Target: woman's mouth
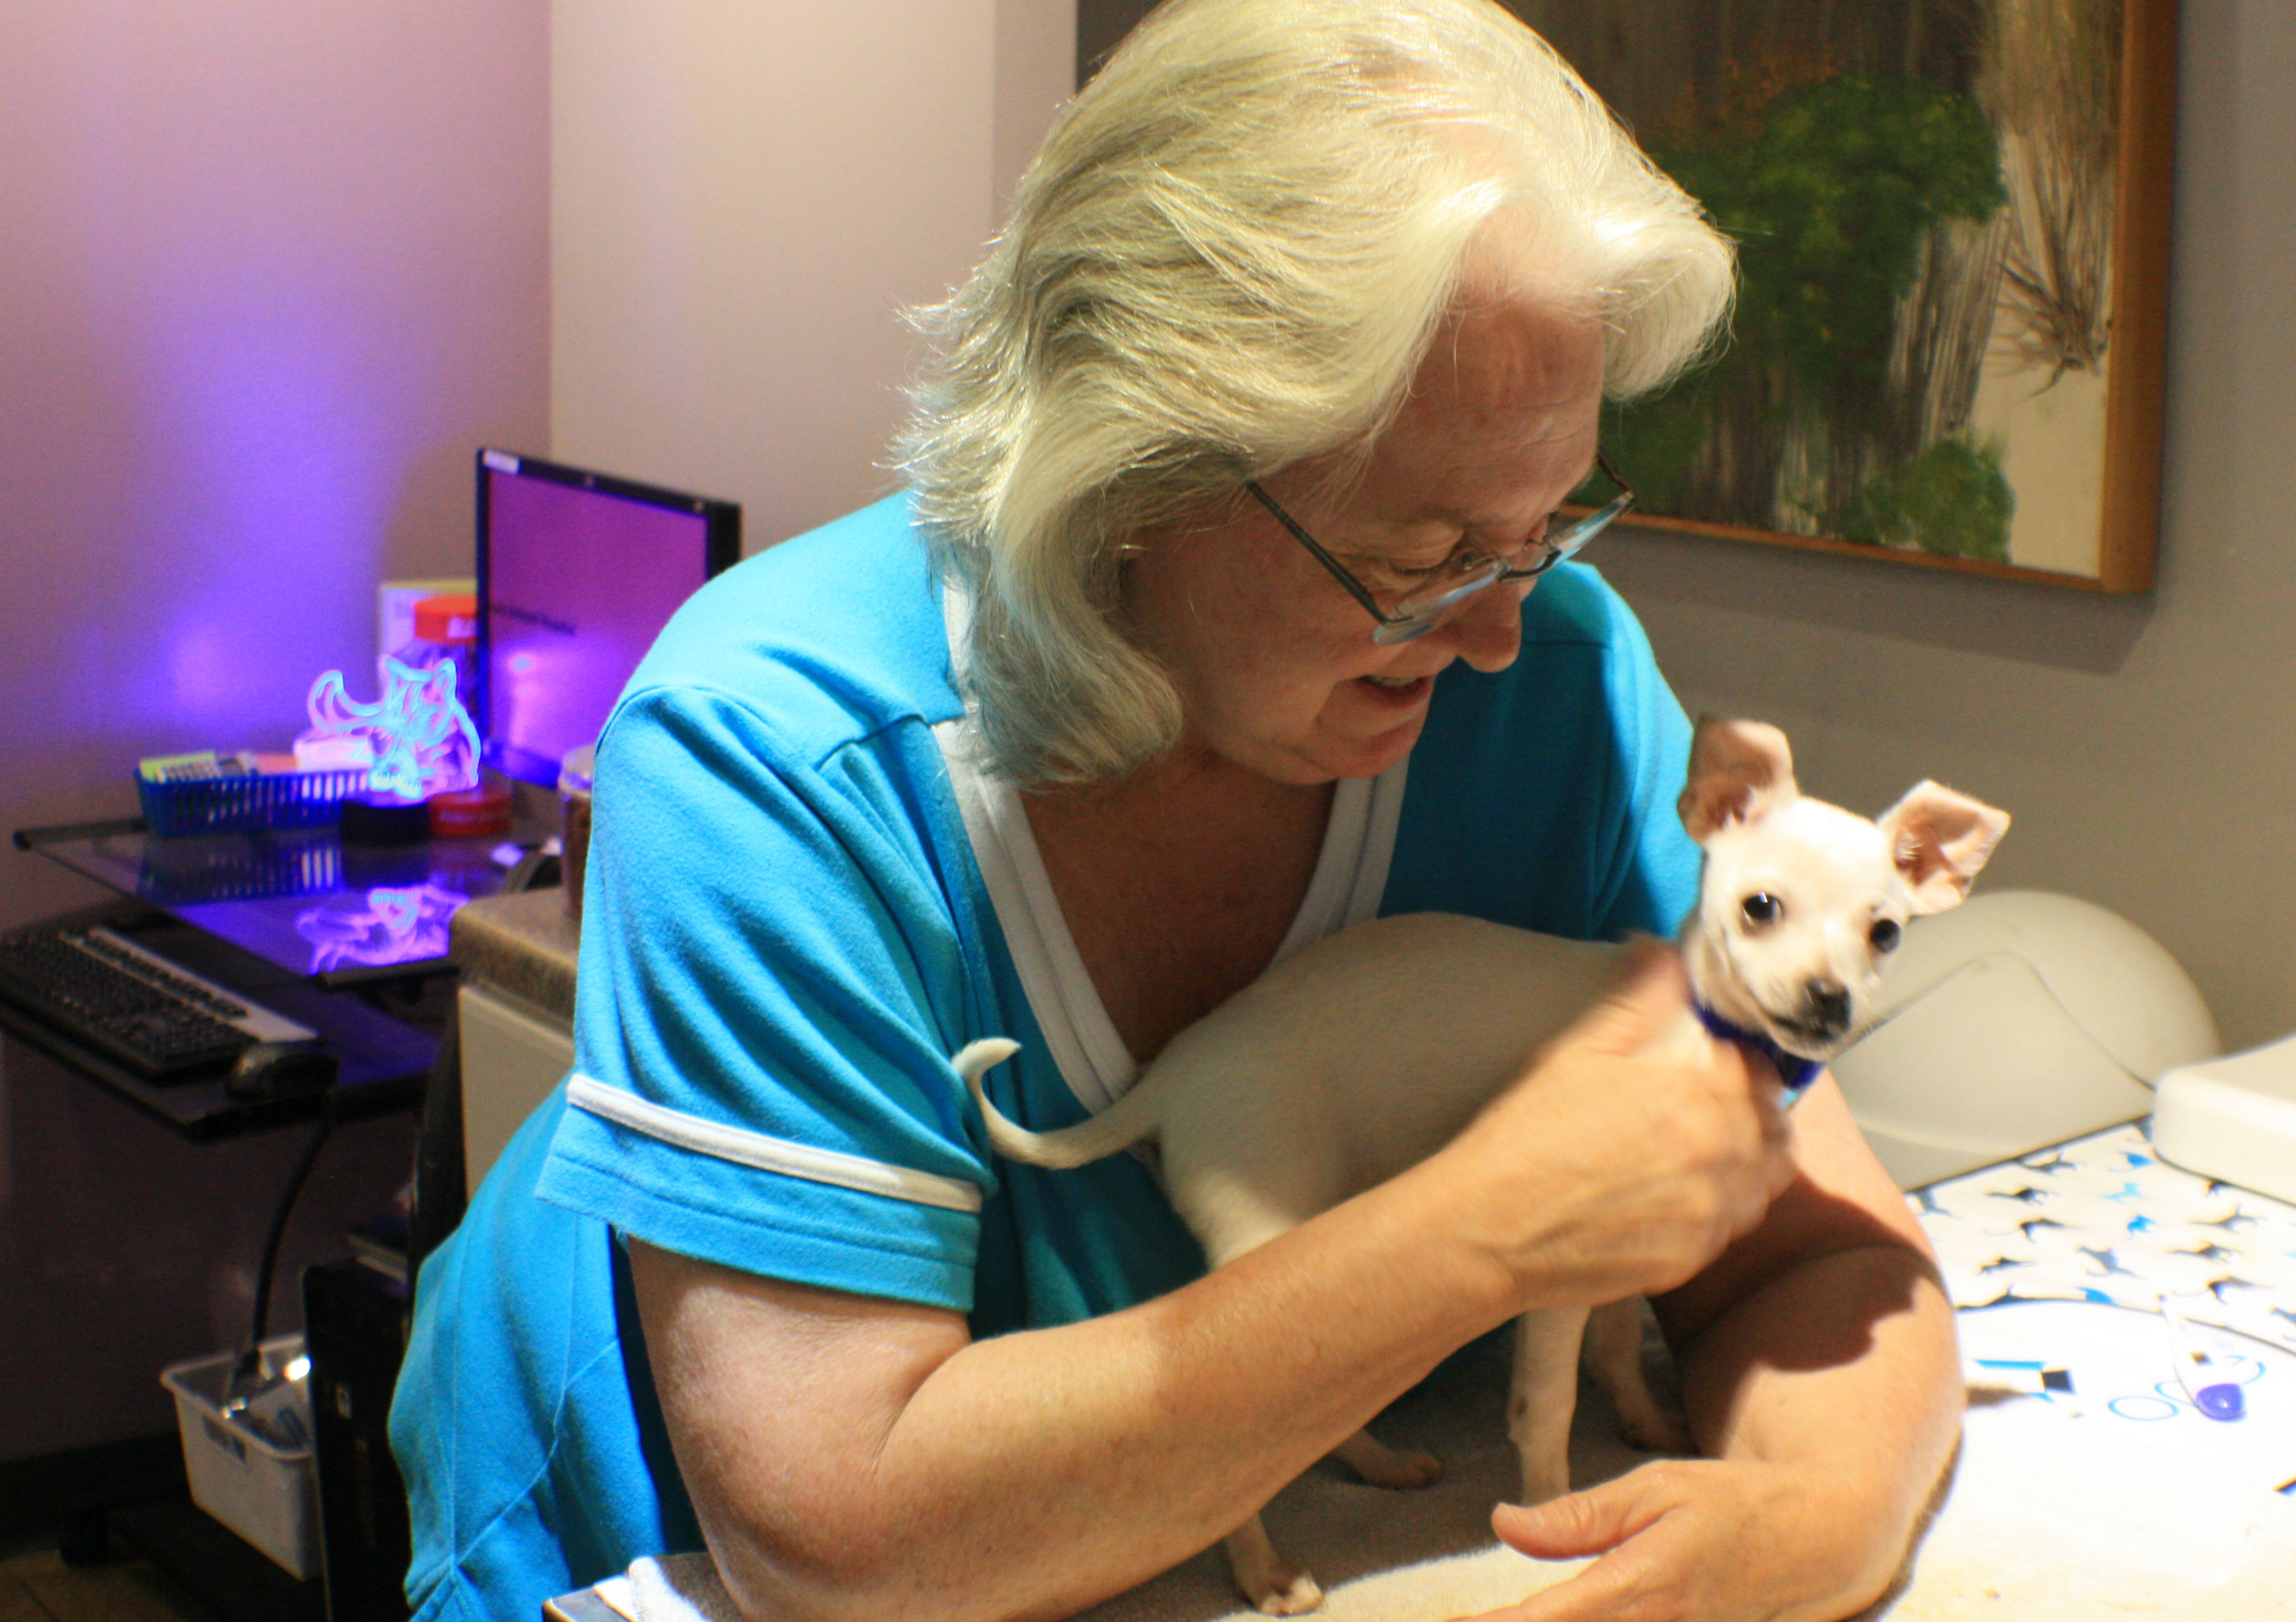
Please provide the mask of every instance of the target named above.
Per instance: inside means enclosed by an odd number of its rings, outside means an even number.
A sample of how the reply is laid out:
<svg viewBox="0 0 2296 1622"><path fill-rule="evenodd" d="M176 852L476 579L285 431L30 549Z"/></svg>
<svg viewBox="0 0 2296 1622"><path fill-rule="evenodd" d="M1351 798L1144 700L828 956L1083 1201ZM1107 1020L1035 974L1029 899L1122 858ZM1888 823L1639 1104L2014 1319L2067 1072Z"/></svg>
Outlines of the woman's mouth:
<svg viewBox="0 0 2296 1622"><path fill-rule="evenodd" d="M1383 704L1403 706L1417 703L1431 688L1432 676L1401 677L1375 674L1369 674L1358 679L1359 684Z"/></svg>

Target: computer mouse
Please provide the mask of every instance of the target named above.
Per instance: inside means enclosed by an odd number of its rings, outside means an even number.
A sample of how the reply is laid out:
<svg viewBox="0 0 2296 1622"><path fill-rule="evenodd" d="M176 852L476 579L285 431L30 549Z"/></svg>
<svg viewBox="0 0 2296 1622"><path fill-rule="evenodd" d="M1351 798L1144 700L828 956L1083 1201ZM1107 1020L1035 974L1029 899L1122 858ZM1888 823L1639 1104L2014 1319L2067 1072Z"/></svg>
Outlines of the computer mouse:
<svg viewBox="0 0 2296 1622"><path fill-rule="evenodd" d="M251 1100L295 1097L324 1091L336 1083L340 1064L334 1054L308 1043L259 1042L241 1051L226 1083L227 1095L234 1099Z"/></svg>

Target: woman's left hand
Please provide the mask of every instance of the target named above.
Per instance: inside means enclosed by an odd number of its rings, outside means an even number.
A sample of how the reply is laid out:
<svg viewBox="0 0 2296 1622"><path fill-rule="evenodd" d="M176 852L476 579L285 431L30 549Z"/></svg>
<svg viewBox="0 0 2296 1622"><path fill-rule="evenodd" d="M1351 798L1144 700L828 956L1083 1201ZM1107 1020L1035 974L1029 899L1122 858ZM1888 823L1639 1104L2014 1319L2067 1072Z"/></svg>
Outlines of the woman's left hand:
<svg viewBox="0 0 2296 1622"><path fill-rule="evenodd" d="M1870 1605L1885 1590L1898 1564L1898 1551L1877 1547L1871 1520L1841 1512L1840 1484L1806 1468L1751 1461L1656 1460L1610 1482L1530 1508L1503 1504L1493 1515L1494 1528L1504 1541L1525 1554L1547 1560L1600 1556L1574 1577L1476 1622L1835 1622Z"/></svg>
<svg viewBox="0 0 2296 1622"><path fill-rule="evenodd" d="M1794 1111L1794 1142L1801 1179L1773 1205L1763 1224L1686 1288L1652 1301L1677 1354L1685 1411L1705 1458L1655 1460L1612 1480L1533 1508L1502 1506L1492 1521L1502 1540L1535 1559L1594 1560L1574 1576L1480 1622L1838 1622L1872 1605L1895 1580L1956 1445L1964 1396L1951 1310L1915 1218L1864 1142L1832 1078L1821 1078Z"/></svg>

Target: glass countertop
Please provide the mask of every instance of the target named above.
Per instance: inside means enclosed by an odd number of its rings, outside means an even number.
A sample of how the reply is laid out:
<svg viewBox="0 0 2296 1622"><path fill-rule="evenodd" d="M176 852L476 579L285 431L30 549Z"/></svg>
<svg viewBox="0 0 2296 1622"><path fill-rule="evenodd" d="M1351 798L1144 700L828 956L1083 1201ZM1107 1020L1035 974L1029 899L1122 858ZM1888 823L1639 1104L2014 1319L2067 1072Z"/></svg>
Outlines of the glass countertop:
<svg viewBox="0 0 2296 1622"><path fill-rule="evenodd" d="M464 902L497 892L524 849L499 836L385 849L345 844L335 827L324 828L165 836L107 828L53 838L29 837L29 847L85 877L127 895L137 897L299 976L419 965L447 955L450 918Z"/></svg>

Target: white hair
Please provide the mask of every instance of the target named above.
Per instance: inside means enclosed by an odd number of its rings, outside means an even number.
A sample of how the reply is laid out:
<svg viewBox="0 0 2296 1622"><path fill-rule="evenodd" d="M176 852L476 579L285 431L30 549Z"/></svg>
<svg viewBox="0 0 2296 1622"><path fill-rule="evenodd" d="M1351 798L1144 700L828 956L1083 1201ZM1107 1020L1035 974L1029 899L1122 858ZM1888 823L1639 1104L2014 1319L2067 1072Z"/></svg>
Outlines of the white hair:
<svg viewBox="0 0 2296 1622"><path fill-rule="evenodd" d="M1626 398L1661 385L1712 341L1730 305L1734 255L1693 201L1652 166L1606 109L1542 39L1490 0L1168 0L1136 29L1065 111L1021 181L1009 223L964 288L915 318L941 342L896 449L938 569L972 598L971 645L959 679L976 710L989 769L1032 787L1106 779L1151 761L1178 739L1181 703L1165 671L1121 632L1117 545L1128 532L1240 493L1243 482L1308 457L1362 449L1394 417L1488 226L1504 211L1521 243L1497 268L1546 301L1592 316L1605 327L1605 394Z"/></svg>

